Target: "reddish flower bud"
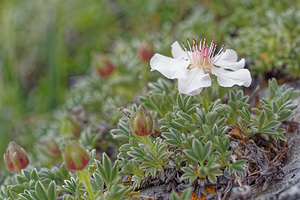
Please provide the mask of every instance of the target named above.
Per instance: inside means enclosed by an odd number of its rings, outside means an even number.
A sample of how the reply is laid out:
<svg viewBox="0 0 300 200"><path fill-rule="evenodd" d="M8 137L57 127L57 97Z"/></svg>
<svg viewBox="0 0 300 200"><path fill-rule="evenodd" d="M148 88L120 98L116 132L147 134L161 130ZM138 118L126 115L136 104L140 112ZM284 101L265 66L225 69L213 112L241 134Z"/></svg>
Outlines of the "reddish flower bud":
<svg viewBox="0 0 300 200"><path fill-rule="evenodd" d="M24 149L18 145L13 141L11 142L10 142L6 150L6 153L4 154L4 158L7 169L12 172L18 172L23 169L29 164L29 160L26 153Z"/></svg>
<svg viewBox="0 0 300 200"><path fill-rule="evenodd" d="M147 43L142 44L138 49L138 53L137 51L138 57L141 61L149 62L153 55L154 55L154 51L151 45Z"/></svg>
<svg viewBox="0 0 300 200"><path fill-rule="evenodd" d="M63 155L65 163L65 166L70 170L81 170L85 168L88 163L90 159L90 157L87 151L76 141L72 140L73 141L68 141L66 144Z"/></svg>
<svg viewBox="0 0 300 200"><path fill-rule="evenodd" d="M60 156L61 154L61 152L58 144L53 140L45 140L45 139L40 141L41 145L41 149L44 153L50 157L56 158Z"/></svg>
<svg viewBox="0 0 300 200"><path fill-rule="evenodd" d="M145 110L142 105L140 105L137 110L135 114L131 120L131 127L134 133L139 136L143 136L151 134L153 130L153 121L151 116L150 113Z"/></svg>
<svg viewBox="0 0 300 200"><path fill-rule="evenodd" d="M109 76L114 72L115 68L115 67L111 61L108 56L103 55L93 54L92 57L93 57L92 61L92 65L96 70L98 72L99 76L104 78Z"/></svg>
<svg viewBox="0 0 300 200"><path fill-rule="evenodd" d="M77 138L80 136L81 128L79 124L70 116L67 115L61 120L60 125L60 133L63 135L72 135Z"/></svg>

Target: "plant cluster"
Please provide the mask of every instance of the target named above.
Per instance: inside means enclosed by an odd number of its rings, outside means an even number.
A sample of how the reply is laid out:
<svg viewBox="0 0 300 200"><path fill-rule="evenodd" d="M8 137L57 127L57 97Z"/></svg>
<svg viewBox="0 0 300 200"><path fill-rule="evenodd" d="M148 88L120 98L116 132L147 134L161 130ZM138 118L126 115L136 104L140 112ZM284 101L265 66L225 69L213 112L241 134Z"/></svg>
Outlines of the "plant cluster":
<svg viewBox="0 0 300 200"><path fill-rule="evenodd" d="M7 145L7 135L16 138L7 148L0 173L0 200L55 200L119 200L143 198L143 191L154 186L165 186L171 200L213 199L221 195L225 199L238 188L265 187L283 175L284 157L290 146L287 124L297 106L292 101L300 96L300 92L277 83L276 79L269 79L266 98L261 98L250 88L246 91L235 85L250 86L252 78L264 81L263 77L276 76L279 83L300 78L297 53L299 46L299 11L293 1L252 1L228 0L204 1L196 5L182 0L161 2L157 1L90 1L81 7L80 0L64 1L54 1L46 6L32 0L24 2L2 3L6 18L0 24L6 32L0 33L5 38L0 46L4 53L0 57L0 103L6 105L0 107L0 128L6 131L0 131L0 153ZM237 50L246 60L238 58L236 52L228 48L226 53L212 41L210 46L197 45L211 37ZM187 40L183 46L175 49L172 44L172 58L153 53L157 50L164 55L170 56L170 45L175 38L182 42L185 38L199 37L199 32L202 39ZM32 19L31 23L25 23L34 12L45 13L42 18ZM178 79L178 83L161 78L158 73L150 73L150 68L159 72L171 79ZM72 76L86 70L85 66L90 66L89 74L82 77ZM201 77L201 84L192 82L198 78L193 71L186 72L195 69ZM173 73L172 65L180 66L184 70ZM42 114L37 112L55 108L53 112ZM101 27L104 31L100 36L94 27ZM40 28L32 34L27 32L35 27ZM24 30L14 34L14 27ZM45 33L50 41L43 41ZM42 64L46 69L35 69ZM153 64L154 56L160 61ZM20 39L28 35L26 42ZM140 13L145 18L136 18ZM65 93L69 86L71 92ZM24 115L28 111L35 112ZM67 25L65 19L70 19ZM23 70L18 70L22 64Z"/></svg>
<svg viewBox="0 0 300 200"><path fill-rule="evenodd" d="M235 88L229 90L229 97L223 92L224 88L209 88L202 95L190 97L179 94L172 87L170 83L161 79L157 82L149 84L150 89L146 96L140 98L141 102L151 111L156 125L152 135L144 136L137 136L130 127L130 117L137 111L135 104L131 110L123 110L127 114L119 121L118 128L111 131L114 138L124 142L118 155L122 168L121 175L130 175L134 189L144 188L151 185L172 184L169 188L179 191L186 187L192 186L197 187L219 183L224 176L246 179L249 174L261 167L257 164L253 166L248 160L243 160L247 157L240 155L248 151L236 149L236 139L245 146L252 145L260 149L265 149L269 147L260 144L260 139L271 143L279 141L286 141L285 130L279 126L291 117L293 109L298 106L291 102L300 94L289 87L288 89L284 86L279 89L275 79L269 80L269 99L263 99L254 107L249 105L249 96L244 95L242 90ZM278 154L278 150L272 153Z"/></svg>

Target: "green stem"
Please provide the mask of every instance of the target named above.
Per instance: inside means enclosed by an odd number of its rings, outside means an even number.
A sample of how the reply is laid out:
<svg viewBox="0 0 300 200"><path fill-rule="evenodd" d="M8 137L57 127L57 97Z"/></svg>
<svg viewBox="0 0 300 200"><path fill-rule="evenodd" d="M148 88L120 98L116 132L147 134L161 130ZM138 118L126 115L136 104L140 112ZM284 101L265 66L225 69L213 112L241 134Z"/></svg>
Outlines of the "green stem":
<svg viewBox="0 0 300 200"><path fill-rule="evenodd" d="M94 200L94 196L90 182L90 177L89 173L87 169L85 169L81 171L77 171L77 176L82 183L83 183L87 190L91 200Z"/></svg>
<svg viewBox="0 0 300 200"><path fill-rule="evenodd" d="M136 136L139 141L144 144L150 149L154 152L154 146L155 148L154 144L149 137L150 136Z"/></svg>
<svg viewBox="0 0 300 200"><path fill-rule="evenodd" d="M203 107L207 113L208 111L208 104L206 92L206 88L205 87L200 95L199 93L199 97L202 99Z"/></svg>

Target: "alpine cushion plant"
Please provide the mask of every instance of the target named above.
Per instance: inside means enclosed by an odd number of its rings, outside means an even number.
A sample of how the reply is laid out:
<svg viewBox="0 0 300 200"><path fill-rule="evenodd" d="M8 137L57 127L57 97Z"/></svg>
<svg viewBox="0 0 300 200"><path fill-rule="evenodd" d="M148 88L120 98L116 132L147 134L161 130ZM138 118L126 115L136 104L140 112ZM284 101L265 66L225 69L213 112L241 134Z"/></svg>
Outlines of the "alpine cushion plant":
<svg viewBox="0 0 300 200"><path fill-rule="evenodd" d="M151 70L156 70L165 76L170 79L178 79L178 89L180 93L192 96L200 93L203 88L209 87L212 85L211 76L215 75L220 86L227 87L231 87L235 85L249 87L252 80L249 70L244 69L245 63L245 59L243 58L239 61L237 61L238 57L236 52L231 49L224 49L224 44L217 52L217 43L216 45L212 39L209 47L206 43L206 38L197 42L194 38L192 44L188 38L187 43L188 47L183 43L184 50L182 49L177 41L172 44L172 51L173 58L167 57L159 54L155 54L150 61Z"/></svg>
<svg viewBox="0 0 300 200"><path fill-rule="evenodd" d="M139 97L140 102L154 115L155 131L149 136L137 137L131 126L130 116L138 112L135 104L129 109L124 109L124 115L116 129L111 130L113 137L125 143L120 147L118 158L121 168L121 174L130 179L129 183L137 190L161 184L169 186L166 192L174 191L181 192L187 187L192 187L199 198L204 194L205 187L211 187L222 194L226 193L224 185L232 187L239 187L237 183L242 182L255 187L272 180L271 174L266 176L267 171L258 171L266 166L256 161L258 156L261 160L265 155L274 161L273 165L278 165L274 159L280 152L273 150L261 152L256 148L267 149L270 143L277 149L285 148L285 129L281 128L282 122L288 120L292 115L292 111L296 106L292 102L300 93L284 86L279 89L275 79L269 80L269 99L262 99L258 102L254 102L238 87L230 88L227 95L221 94L218 87L205 88L205 94L207 101L205 105L202 98L197 95L191 97L179 93L169 81L160 79L156 82L149 84L149 90L144 97ZM281 174L281 168L277 167L274 173ZM253 171L257 177L257 181L253 181ZM268 141L262 142L263 138L268 138Z"/></svg>

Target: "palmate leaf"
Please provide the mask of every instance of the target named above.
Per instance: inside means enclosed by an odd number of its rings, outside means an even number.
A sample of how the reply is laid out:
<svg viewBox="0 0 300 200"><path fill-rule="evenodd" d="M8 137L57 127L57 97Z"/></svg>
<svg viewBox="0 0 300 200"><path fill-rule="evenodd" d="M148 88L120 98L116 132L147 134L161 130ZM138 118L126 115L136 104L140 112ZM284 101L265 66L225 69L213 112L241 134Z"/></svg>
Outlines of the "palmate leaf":
<svg viewBox="0 0 300 200"><path fill-rule="evenodd" d="M39 181L37 181L35 185L35 189L33 190L25 190L24 193L23 193L19 195L22 199L31 200L56 200L56 185L54 181L51 182L48 187L48 190L46 190L42 183Z"/></svg>
<svg viewBox="0 0 300 200"><path fill-rule="evenodd" d="M99 173L94 173L92 177L91 182L92 189L95 194L97 194L97 192L101 194L103 192L104 184L103 180Z"/></svg>
<svg viewBox="0 0 300 200"><path fill-rule="evenodd" d="M212 147L212 143L213 142L209 141L203 146L202 142L201 142L197 139L195 139L193 140L192 149L188 149L184 150L184 152L188 157L196 162L200 162L202 165L206 159L207 159L210 154Z"/></svg>
<svg viewBox="0 0 300 200"><path fill-rule="evenodd" d="M155 153L157 157L158 160L162 161L162 165L163 163L163 161L167 159L169 154L169 152L167 150L167 146L162 140L158 139L155 144Z"/></svg>
<svg viewBox="0 0 300 200"><path fill-rule="evenodd" d="M112 129L110 132L114 139L116 139L122 141L128 141L128 139L130 136L130 130L128 126L128 119L122 118L124 119L119 120L119 121L118 125L116 129Z"/></svg>
<svg viewBox="0 0 300 200"><path fill-rule="evenodd" d="M102 156L102 166L98 160L95 160L98 171L109 189L114 183L117 179L118 175L118 162L115 162L113 166L109 158L106 154L107 153L103 153Z"/></svg>
<svg viewBox="0 0 300 200"><path fill-rule="evenodd" d="M201 178L205 178L206 176L211 183L216 183L217 179L217 176L222 175L222 171L220 170L221 166L219 163L217 163L215 159L210 159L206 165L202 167L202 166L198 168L197 173L198 171L198 176Z"/></svg>
<svg viewBox="0 0 300 200"><path fill-rule="evenodd" d="M12 191L19 194L19 193L23 193L25 189L29 189L28 188L26 185L20 184L16 184L18 185L12 185L10 189Z"/></svg>
<svg viewBox="0 0 300 200"><path fill-rule="evenodd" d="M184 173L181 177L181 180L185 180L188 179L189 181L189 183L193 183L198 177L194 170L189 167L183 167L182 169Z"/></svg>
<svg viewBox="0 0 300 200"><path fill-rule="evenodd" d="M259 117L258 126L259 131L262 127L266 119L265 112L266 111L262 111Z"/></svg>
<svg viewBox="0 0 300 200"><path fill-rule="evenodd" d="M46 191L44 187L39 180L36 184L35 191L36 189L36 193L39 198L39 199L43 199L47 200L48 199Z"/></svg>
<svg viewBox="0 0 300 200"><path fill-rule="evenodd" d="M280 123L281 122L277 121L273 120L275 121L271 121L265 125L262 129L263 133L265 131L263 130L274 129L275 129L279 127Z"/></svg>
<svg viewBox="0 0 300 200"><path fill-rule="evenodd" d="M215 137L215 141L214 146L217 151L221 154L222 154L228 151L228 150L230 146L230 142L229 137L228 135L224 135L223 137L219 137L217 136Z"/></svg>
<svg viewBox="0 0 300 200"><path fill-rule="evenodd" d="M233 171L240 172L240 173L244 173L245 171L243 167L243 164L247 161L243 160L239 160L229 166L229 169L230 173L233 173Z"/></svg>
<svg viewBox="0 0 300 200"><path fill-rule="evenodd" d="M50 185L48 187L48 191L47 192L48 196L48 200L56 200L56 185L54 181L51 181Z"/></svg>
<svg viewBox="0 0 300 200"><path fill-rule="evenodd" d="M188 96L180 94L178 94L176 100L177 105L176 106L175 110L178 109L184 112L184 113L188 113L189 114L194 110L195 110L196 107L200 105L192 102L193 97L192 96Z"/></svg>
<svg viewBox="0 0 300 200"><path fill-rule="evenodd" d="M105 198L101 198L99 199L108 200L130 200L130 198L125 194L128 194L132 189L132 188L128 186L124 186L120 184L114 184L109 191L106 192Z"/></svg>
<svg viewBox="0 0 300 200"><path fill-rule="evenodd" d="M269 93L269 100L271 101L274 97L276 93L278 86L276 79L273 78L268 81Z"/></svg>
<svg viewBox="0 0 300 200"><path fill-rule="evenodd" d="M133 160L138 162L142 162L143 161L145 156L146 156L146 152L142 149L138 147L131 147L129 152L127 154L132 157Z"/></svg>
<svg viewBox="0 0 300 200"><path fill-rule="evenodd" d="M0 198L6 200L11 200L12 198L8 188L7 185L3 184L0 186Z"/></svg>
<svg viewBox="0 0 300 200"><path fill-rule="evenodd" d="M170 89L174 86L171 83L163 79L159 79L157 82L153 82L148 84L150 88L150 90L145 97L141 97L139 98L140 102L144 104L148 109L154 110L160 114L162 116L164 116L170 109L171 111L174 104L175 104L175 100L174 96L176 92L177 91Z"/></svg>
<svg viewBox="0 0 300 200"><path fill-rule="evenodd" d="M64 182L65 184L61 186L64 188L64 189L74 195L75 195L78 190L79 190L81 186L80 182L78 178L74 179L76 178L72 177L71 178L70 180L64 180Z"/></svg>
<svg viewBox="0 0 300 200"><path fill-rule="evenodd" d="M26 169L22 169L24 170L21 170L21 174L18 174L16 177L19 183L21 184L27 182L29 182L31 179L31 174L32 174L30 170Z"/></svg>
<svg viewBox="0 0 300 200"><path fill-rule="evenodd" d="M184 140L182 134L177 131L176 129L172 128L169 129L170 132L165 132L161 135L166 139L166 141L169 145L174 147L178 147L182 149L184 148L184 146L182 142Z"/></svg>

